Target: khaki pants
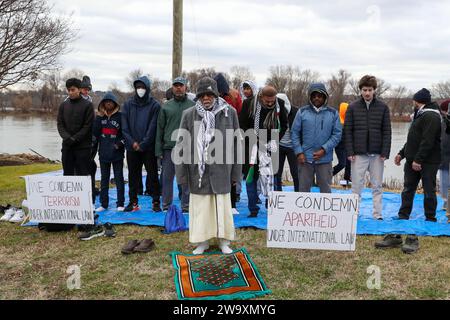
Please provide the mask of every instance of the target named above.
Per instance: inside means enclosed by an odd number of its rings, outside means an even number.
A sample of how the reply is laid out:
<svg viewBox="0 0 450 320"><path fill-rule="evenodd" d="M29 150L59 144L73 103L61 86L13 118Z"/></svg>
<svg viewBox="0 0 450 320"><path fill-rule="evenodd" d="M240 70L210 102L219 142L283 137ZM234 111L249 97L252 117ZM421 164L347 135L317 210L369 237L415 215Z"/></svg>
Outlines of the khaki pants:
<svg viewBox="0 0 450 320"><path fill-rule="evenodd" d="M361 201L361 194L365 184L365 180L366 172L369 172L370 176L370 182L372 187L373 201L373 217L376 219L382 218L382 206L383 188L382 188L384 168L384 161L382 161L380 155L369 156L367 155L359 155L356 156L351 168L352 188L353 193L358 195Z"/></svg>

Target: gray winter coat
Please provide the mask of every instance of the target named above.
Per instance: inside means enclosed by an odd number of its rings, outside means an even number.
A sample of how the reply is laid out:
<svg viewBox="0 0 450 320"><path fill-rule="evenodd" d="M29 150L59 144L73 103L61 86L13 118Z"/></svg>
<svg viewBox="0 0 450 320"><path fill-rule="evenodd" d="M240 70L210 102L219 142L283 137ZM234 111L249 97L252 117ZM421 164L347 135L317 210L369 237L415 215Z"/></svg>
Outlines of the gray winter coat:
<svg viewBox="0 0 450 320"><path fill-rule="evenodd" d="M203 176L201 185L199 188L199 181L198 160L197 151L197 136L199 125L203 119L198 114L195 107L185 110L182 117L180 129L187 130L190 134L190 138L185 141L179 137L173 152L178 156L185 159L184 151L190 150L190 157L193 161L179 165L174 157L176 171L177 183L182 184L189 183L190 193L200 195L227 194L231 192L231 185L232 181L239 182L241 178L242 166L242 161L238 161L238 150L242 150L242 144L240 139L233 139L232 135L226 136L226 130L234 131L239 130L239 122L236 110L229 105L227 108L216 115L216 130L221 132L225 143L223 143L223 164L216 163L206 164L205 172ZM234 154L233 164L227 164L227 156L230 157ZM218 143L213 140L213 144Z"/></svg>

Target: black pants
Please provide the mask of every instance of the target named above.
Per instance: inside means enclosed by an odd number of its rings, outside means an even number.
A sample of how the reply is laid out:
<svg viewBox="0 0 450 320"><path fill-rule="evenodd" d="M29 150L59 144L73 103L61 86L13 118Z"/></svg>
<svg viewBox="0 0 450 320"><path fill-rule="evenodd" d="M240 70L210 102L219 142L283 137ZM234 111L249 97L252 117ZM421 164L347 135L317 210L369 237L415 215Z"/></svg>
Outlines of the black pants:
<svg viewBox="0 0 450 320"><path fill-rule="evenodd" d="M149 151L143 152L134 152L127 151L127 160L129 172L129 193L130 203L138 204L139 178L142 182L142 167L144 166L147 172L148 176L151 186L151 195L153 199L153 203L160 203L160 197L161 195L159 182L158 177L157 159L153 152Z"/></svg>
<svg viewBox="0 0 450 320"><path fill-rule="evenodd" d="M399 212L399 218L405 220L409 220L413 206L413 202L418 185L421 179L424 190L424 207L426 219L428 221L437 222L436 215L437 202L436 189L436 178L439 166L439 164L422 164L422 171L417 172L412 169L412 162L407 161L404 170L404 189L402 193L402 205Z"/></svg>
<svg viewBox="0 0 450 320"><path fill-rule="evenodd" d="M97 165L95 161L96 160L91 160L90 167L90 171L92 190L92 196L93 202L95 205L96 195L96 177Z"/></svg>
<svg viewBox="0 0 450 320"><path fill-rule="evenodd" d="M345 167L344 180L350 181L351 179L351 162L347 159L347 155L345 147L344 141L342 141L336 146L335 151L338 159L338 163L333 169L333 176L338 175L336 174L340 173Z"/></svg>
<svg viewBox="0 0 450 320"><path fill-rule="evenodd" d="M295 192L299 192L299 184L298 173L297 158L293 149L281 146L280 145L279 160L279 169L276 175L275 180L275 191L282 191L282 176L284 168L285 161L287 157L289 165L291 174L293 178Z"/></svg>
<svg viewBox="0 0 450 320"><path fill-rule="evenodd" d="M66 149L62 149L62 161L64 176L89 176L91 171L91 149L84 149L76 150L69 148Z"/></svg>
<svg viewBox="0 0 450 320"><path fill-rule="evenodd" d="M232 184L230 197L231 199L231 204L232 208L236 209L237 196L236 187L237 186L233 185Z"/></svg>
<svg viewBox="0 0 450 320"><path fill-rule="evenodd" d="M123 166L123 160L115 162L100 162L101 174L101 190L100 199L102 207L106 209L109 207L109 186L110 180L111 166L113 167L114 177L117 188L117 207L124 207L125 199L124 193L125 193L124 185Z"/></svg>
<svg viewBox="0 0 450 320"><path fill-rule="evenodd" d="M91 148L81 149L63 148L61 152L62 152L62 158L63 172L64 176L89 176L91 171ZM68 231L75 227L75 225L67 224L56 225L50 224L38 224L49 232L54 231ZM94 190L91 191L94 193Z"/></svg>

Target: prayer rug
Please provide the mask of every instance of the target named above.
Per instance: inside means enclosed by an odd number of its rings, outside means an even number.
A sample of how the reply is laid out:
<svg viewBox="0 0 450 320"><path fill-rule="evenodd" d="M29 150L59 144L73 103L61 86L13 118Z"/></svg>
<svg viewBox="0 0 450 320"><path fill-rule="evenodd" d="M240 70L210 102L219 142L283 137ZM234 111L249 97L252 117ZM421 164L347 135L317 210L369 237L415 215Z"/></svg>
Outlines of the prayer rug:
<svg viewBox="0 0 450 320"><path fill-rule="evenodd" d="M179 300L239 300L250 299L266 295L272 293L267 288L257 269L246 250L242 248L229 255L224 255L221 253L206 253L202 255L187 255L177 252L171 253L172 257L173 265L176 271L175 278L175 285Z"/></svg>

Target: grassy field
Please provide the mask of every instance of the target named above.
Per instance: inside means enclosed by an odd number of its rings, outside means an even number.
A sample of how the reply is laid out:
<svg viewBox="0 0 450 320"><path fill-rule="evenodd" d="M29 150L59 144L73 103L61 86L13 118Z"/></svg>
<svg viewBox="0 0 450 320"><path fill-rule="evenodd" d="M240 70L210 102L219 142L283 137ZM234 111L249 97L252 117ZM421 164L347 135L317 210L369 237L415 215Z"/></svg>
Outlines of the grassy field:
<svg viewBox="0 0 450 320"><path fill-rule="evenodd" d="M188 234L163 235L160 228L148 228L129 226L116 227L118 234L115 239L102 238L87 242L78 241L75 232L60 234L41 233L35 228L27 228L7 223L0 223L0 299L177 299L173 279L174 273L169 255L171 251L191 252L192 248L188 243ZM233 247L246 247L272 293L266 299L450 299L450 238L421 238L421 249L415 256L405 255L399 250L376 251L372 244L381 237L362 236L357 239L357 252L345 253L296 250L279 250L265 248L266 232L240 229L237 233L239 239ZM12 203L18 205L25 196L24 184L19 177L23 175L59 169L51 165L33 165L31 166L0 168L0 204ZM120 249L129 240L151 238L156 241L156 250L148 254L121 256ZM67 290L67 269L74 264L81 267L81 290ZM366 270L373 264L381 269L381 290L369 290L366 283L370 276Z"/></svg>

